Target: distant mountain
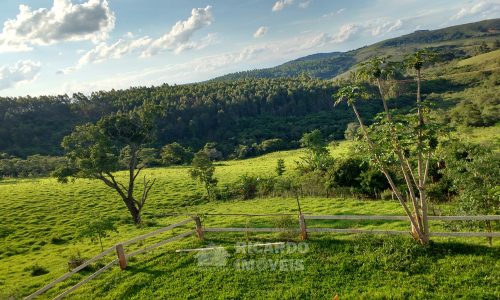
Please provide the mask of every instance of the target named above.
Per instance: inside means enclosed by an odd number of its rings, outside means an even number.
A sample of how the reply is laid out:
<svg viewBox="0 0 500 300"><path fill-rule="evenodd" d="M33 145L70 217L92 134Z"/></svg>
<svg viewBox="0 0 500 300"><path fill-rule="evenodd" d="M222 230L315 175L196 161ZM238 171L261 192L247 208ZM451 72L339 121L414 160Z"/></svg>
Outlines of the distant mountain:
<svg viewBox="0 0 500 300"><path fill-rule="evenodd" d="M325 79L334 77L347 71L356 64L374 55L386 55L401 56L416 49L428 47L443 53L449 60L459 57L473 56L475 49L484 41L491 43L500 37L500 19L493 19L479 22L466 24L435 30L419 30L403 36L386 40L369 46L346 52L319 53L303 57L272 68L258 69L228 74L212 80L235 80L245 78L262 78L293 77L306 73L313 77Z"/></svg>

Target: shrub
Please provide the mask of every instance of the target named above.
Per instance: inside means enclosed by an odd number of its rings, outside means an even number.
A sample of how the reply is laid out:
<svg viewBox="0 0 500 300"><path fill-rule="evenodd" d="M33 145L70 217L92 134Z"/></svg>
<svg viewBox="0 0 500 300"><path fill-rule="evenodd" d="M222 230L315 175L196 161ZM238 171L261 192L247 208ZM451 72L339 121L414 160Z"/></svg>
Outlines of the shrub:
<svg viewBox="0 0 500 300"><path fill-rule="evenodd" d="M241 175L239 181L239 193L240 195L244 200L249 199L255 198L257 191L258 178L252 176L246 175Z"/></svg>
<svg viewBox="0 0 500 300"><path fill-rule="evenodd" d="M285 170L285 164L283 159L278 159L277 162L276 169L276 173L278 176L282 176L284 174Z"/></svg>
<svg viewBox="0 0 500 300"><path fill-rule="evenodd" d="M70 271L74 269L83 264L86 260L85 258L82 258L79 250L77 250L77 252L69 257L68 262L68 271Z"/></svg>
<svg viewBox="0 0 500 300"><path fill-rule="evenodd" d="M380 198L383 200L388 200L395 199L395 195L394 197L392 190L388 189L385 190L380 193Z"/></svg>
<svg viewBox="0 0 500 300"><path fill-rule="evenodd" d="M260 197L269 196L273 194L275 189L276 179L273 177L264 177L262 178L257 178L257 193Z"/></svg>
<svg viewBox="0 0 500 300"><path fill-rule="evenodd" d="M29 271L31 276L38 276L43 275L49 273L49 271L45 268L36 264L32 266L25 269L25 271Z"/></svg>
<svg viewBox="0 0 500 300"><path fill-rule="evenodd" d="M55 236L51 237L51 244L58 245L60 245L66 243L66 240L58 236Z"/></svg>
<svg viewBox="0 0 500 300"><path fill-rule="evenodd" d="M183 147L179 143L175 142L174 143L168 144L163 147L161 153L161 159L163 164L167 166L172 165L176 165L187 164L191 163L193 157L193 153L189 150Z"/></svg>

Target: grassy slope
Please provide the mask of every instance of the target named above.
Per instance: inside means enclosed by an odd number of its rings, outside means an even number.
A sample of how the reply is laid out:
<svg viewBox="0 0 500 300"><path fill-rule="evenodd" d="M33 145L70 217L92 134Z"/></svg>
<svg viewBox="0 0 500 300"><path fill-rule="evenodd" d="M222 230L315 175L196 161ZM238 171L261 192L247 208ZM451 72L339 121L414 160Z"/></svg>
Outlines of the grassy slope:
<svg viewBox="0 0 500 300"><path fill-rule="evenodd" d="M454 244L442 244L443 238L438 245L422 250L410 246L417 254L419 262L407 272L400 265L408 265L408 255L403 248L411 244L409 238L395 239L365 239L363 243L353 242L360 237L337 235L335 240L316 234L310 246L313 250L305 257L307 269L300 273L266 272L240 272L232 268L216 270L197 270L194 255L171 254L167 249L200 246L199 242L192 238L143 256L132 262L130 270L121 274L116 269L89 284L75 294L83 298L134 296L143 298L188 295L197 298L204 292L230 297L260 297L265 290L276 298L297 295L323 297L335 292L353 296L391 295L399 285L403 286L399 293L415 293L422 287L434 288L436 282L443 283L438 292L482 293L486 296L500 293L497 288L492 287L490 279L500 276L496 258L499 253L498 243L493 249L484 248L484 239L474 239L471 246L454 248ZM175 211L189 213L224 212L296 212L296 205L293 199L264 199L190 205L179 200L201 193L201 187L189 180L186 167L150 169L146 174L159 178L144 211L148 226L139 230L129 223L129 216L115 195L100 182L83 180L63 185L52 179L8 180L0 182L0 202L3 208L0 212L0 224L3 234L10 231L9 235L0 239L0 299L12 295L20 297L49 282L66 271L68 258L78 250L87 258L100 252L99 246L74 238L79 225L95 213L121 218L118 234L113 234L103 242L105 247L179 220L183 217L157 217L158 214ZM316 214L403 214L397 202L307 198L302 200L303 211ZM216 172L222 184L235 181L240 174L273 174L276 159L283 157L289 170L301 154L299 150L279 152L243 161L230 161L221 163ZM209 217L204 219L205 226L273 226L277 219L261 218L249 220L239 217L229 218ZM370 228L407 229L405 222L342 222L330 223L315 221L314 226ZM213 234L207 237L214 243L232 244L246 238L241 234L218 236ZM48 268L50 273L32 278L27 268L35 264ZM334 156L345 155L349 150L349 143L344 143L334 150ZM273 235L254 235L255 238L277 240ZM63 285L75 284L80 275ZM464 275L462 271L473 267L474 271ZM53 296L60 290L56 288L46 296ZM437 263L431 267L423 266L427 262ZM189 293L190 285L200 285ZM436 224L434 229L442 229L440 224ZM224 285L228 281L234 285ZM262 290L254 288L261 285Z"/></svg>
<svg viewBox="0 0 500 300"><path fill-rule="evenodd" d="M498 50L497 50L486 53L462 60L458 63L458 66L477 65L487 63L492 68L499 67L500 63L500 49Z"/></svg>

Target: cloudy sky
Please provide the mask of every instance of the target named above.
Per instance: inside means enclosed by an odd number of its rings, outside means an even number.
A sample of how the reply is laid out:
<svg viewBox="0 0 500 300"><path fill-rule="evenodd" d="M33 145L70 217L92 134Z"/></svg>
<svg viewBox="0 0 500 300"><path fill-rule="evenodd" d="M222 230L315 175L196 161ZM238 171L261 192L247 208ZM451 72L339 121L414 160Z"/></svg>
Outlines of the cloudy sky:
<svg viewBox="0 0 500 300"><path fill-rule="evenodd" d="M459 24L500 17L500 0L267 0L19 0L0 0L0 7L0 80L0 96L56 94L126 88L130 86L147 86L201 81L231 72L273 66L306 55L321 52L345 51L421 29L434 29Z"/></svg>

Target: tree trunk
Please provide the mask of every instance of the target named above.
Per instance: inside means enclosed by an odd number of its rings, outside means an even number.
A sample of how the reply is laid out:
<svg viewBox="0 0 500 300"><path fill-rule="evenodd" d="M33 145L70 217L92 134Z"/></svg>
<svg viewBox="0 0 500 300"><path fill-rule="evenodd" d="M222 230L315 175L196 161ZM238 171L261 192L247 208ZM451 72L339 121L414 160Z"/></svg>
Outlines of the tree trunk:
<svg viewBox="0 0 500 300"><path fill-rule="evenodd" d="M420 69L417 69L417 94L418 128L418 166L417 164L418 172L418 188L421 208L422 212L423 226L424 235L428 241L429 237L428 212L426 195L425 188L425 178L427 175L426 169L424 172L423 149L423 134L424 120L422 108L421 97L421 74ZM425 164L427 170L429 157Z"/></svg>
<svg viewBox="0 0 500 300"><path fill-rule="evenodd" d="M142 212L136 207L135 202L135 200L134 199L126 198L127 199L123 199L123 200L127 207L133 219L135 225L142 225L142 219L140 213Z"/></svg>

